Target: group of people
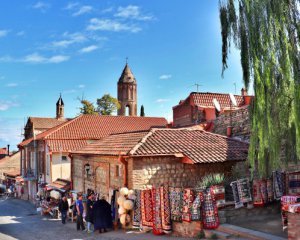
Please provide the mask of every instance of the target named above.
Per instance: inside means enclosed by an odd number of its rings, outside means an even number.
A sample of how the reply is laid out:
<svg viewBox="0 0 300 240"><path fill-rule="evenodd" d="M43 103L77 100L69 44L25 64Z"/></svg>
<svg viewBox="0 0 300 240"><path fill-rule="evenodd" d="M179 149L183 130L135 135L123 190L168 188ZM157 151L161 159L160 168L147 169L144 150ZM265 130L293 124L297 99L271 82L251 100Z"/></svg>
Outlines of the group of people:
<svg viewBox="0 0 300 240"><path fill-rule="evenodd" d="M87 231L88 233L92 232L92 225L94 225L94 231L99 230L99 233L106 232L108 228L112 228L112 220L111 205L106 201L104 196L100 198L98 196L91 193L88 196L88 198L85 206L83 203L83 195L78 195L74 205L71 206L74 215L76 215L76 224L77 230ZM68 210L69 210L69 205L66 197L63 197L59 204L59 210L61 214L62 223L65 224ZM86 229L84 222L84 218L87 224L87 228Z"/></svg>

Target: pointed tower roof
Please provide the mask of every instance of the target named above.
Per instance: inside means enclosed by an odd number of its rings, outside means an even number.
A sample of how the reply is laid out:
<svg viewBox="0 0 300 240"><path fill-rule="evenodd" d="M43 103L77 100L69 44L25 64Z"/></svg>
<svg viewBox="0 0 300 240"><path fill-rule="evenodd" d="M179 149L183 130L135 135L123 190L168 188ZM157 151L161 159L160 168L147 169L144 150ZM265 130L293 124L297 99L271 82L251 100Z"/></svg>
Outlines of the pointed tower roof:
<svg viewBox="0 0 300 240"><path fill-rule="evenodd" d="M120 78L119 79L118 83L136 83L136 80L127 62L124 68Z"/></svg>
<svg viewBox="0 0 300 240"><path fill-rule="evenodd" d="M64 105L64 103L62 99L61 94L60 95L60 96L56 104L57 106L61 105Z"/></svg>

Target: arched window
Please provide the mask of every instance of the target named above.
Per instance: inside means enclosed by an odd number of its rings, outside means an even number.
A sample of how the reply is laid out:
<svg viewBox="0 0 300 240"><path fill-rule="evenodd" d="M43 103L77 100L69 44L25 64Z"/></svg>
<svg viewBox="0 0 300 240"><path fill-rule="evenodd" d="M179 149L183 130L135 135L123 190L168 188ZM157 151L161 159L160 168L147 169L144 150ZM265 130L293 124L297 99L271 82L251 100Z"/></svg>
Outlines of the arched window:
<svg viewBox="0 0 300 240"><path fill-rule="evenodd" d="M128 105L126 105L125 110L125 116L130 116L130 106Z"/></svg>

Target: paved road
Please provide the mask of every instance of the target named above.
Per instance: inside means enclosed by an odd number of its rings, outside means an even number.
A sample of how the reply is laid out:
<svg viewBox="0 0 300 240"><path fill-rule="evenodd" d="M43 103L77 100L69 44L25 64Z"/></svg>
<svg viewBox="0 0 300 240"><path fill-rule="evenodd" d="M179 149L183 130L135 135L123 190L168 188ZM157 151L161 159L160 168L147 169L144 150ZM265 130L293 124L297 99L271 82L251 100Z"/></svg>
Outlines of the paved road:
<svg viewBox="0 0 300 240"><path fill-rule="evenodd" d="M135 232L115 231L99 234L98 232L89 234L88 233L76 230L75 223L68 223L63 226L59 220L48 219L50 218L42 216L36 213L34 206L27 201L13 199L1 200L0 198L0 240L13 240L17 239L24 240L34 240L71 239L75 240L80 239L87 239L92 240L94 239L109 240L166 240L170 239L177 240L184 240L184 238L177 238L162 236L155 236L150 233L147 234Z"/></svg>

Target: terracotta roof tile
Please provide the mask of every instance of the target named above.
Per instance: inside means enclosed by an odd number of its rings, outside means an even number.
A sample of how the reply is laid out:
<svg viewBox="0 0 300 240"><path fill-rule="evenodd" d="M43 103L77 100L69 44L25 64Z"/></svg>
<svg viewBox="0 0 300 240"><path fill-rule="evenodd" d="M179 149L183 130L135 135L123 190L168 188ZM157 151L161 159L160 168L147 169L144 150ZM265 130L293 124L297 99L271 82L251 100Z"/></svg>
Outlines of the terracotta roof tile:
<svg viewBox="0 0 300 240"><path fill-rule="evenodd" d="M0 154L2 155L7 154L7 149L5 148L0 148Z"/></svg>
<svg viewBox="0 0 300 240"><path fill-rule="evenodd" d="M95 142L93 143L88 144L84 147L79 150L71 152L76 154L107 155L126 155L143 137L149 133L149 131L143 131L141 132L136 132L126 133L111 135Z"/></svg>
<svg viewBox="0 0 300 240"><path fill-rule="evenodd" d="M35 129L49 129L61 124L71 119L61 119L51 118L33 117L29 117L29 120L32 122Z"/></svg>
<svg viewBox="0 0 300 240"><path fill-rule="evenodd" d="M80 115L80 116L62 124L37 135L35 139L43 139L47 141L48 145L52 151L67 151L76 150L84 146L88 142L85 140L99 140L112 134L148 130L154 127L165 127L167 123L166 118L150 117L117 116L89 115ZM24 146L30 143L34 139L32 138L19 144L19 146Z"/></svg>
<svg viewBox="0 0 300 240"><path fill-rule="evenodd" d="M236 160L246 160L248 153L248 143L237 140L220 135L211 133L201 130L190 129L186 128L187 129L154 129L132 150L129 152L134 156L141 156L145 155L149 156L182 154L187 157L195 163L205 163L222 162Z"/></svg>

